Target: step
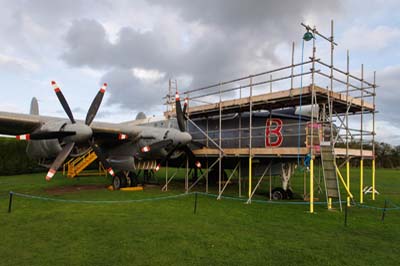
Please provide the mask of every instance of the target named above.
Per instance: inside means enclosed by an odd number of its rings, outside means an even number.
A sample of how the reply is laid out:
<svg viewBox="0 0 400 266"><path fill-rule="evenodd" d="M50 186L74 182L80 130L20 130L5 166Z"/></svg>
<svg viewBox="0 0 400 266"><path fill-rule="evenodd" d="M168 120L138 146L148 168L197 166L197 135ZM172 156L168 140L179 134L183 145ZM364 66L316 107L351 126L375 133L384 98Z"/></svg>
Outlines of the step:
<svg viewBox="0 0 400 266"><path fill-rule="evenodd" d="M334 198L338 198L339 196L337 190L331 189L327 189L327 193L328 197Z"/></svg>

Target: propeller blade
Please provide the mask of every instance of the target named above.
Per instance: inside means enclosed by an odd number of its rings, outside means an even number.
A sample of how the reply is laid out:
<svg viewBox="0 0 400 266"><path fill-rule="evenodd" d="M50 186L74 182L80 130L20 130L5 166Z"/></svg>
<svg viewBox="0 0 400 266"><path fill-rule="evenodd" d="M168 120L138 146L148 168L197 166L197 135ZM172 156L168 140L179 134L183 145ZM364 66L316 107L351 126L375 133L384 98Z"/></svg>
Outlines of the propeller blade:
<svg viewBox="0 0 400 266"><path fill-rule="evenodd" d="M163 164L164 166L165 162L169 160L172 155L178 148L176 145L172 150L169 151L166 157L162 159L162 160L157 166L159 169Z"/></svg>
<svg viewBox="0 0 400 266"><path fill-rule="evenodd" d="M95 117L97 113L103 98L105 92L107 87L107 83L104 83L95 97L89 109L86 117L85 122L86 125L90 125Z"/></svg>
<svg viewBox="0 0 400 266"><path fill-rule="evenodd" d="M181 147L183 148L182 149L186 154L189 158L189 160L192 166L194 164L195 160L195 156L190 148L186 145L185 145Z"/></svg>
<svg viewBox="0 0 400 266"><path fill-rule="evenodd" d="M197 160L196 157L190 148L186 145L182 147L183 151L186 153L189 158L190 163L191 165L196 167L197 168L201 168L201 164L200 161Z"/></svg>
<svg viewBox="0 0 400 266"><path fill-rule="evenodd" d="M184 103L183 111L184 119L187 111L188 102L188 98L185 98Z"/></svg>
<svg viewBox="0 0 400 266"><path fill-rule="evenodd" d="M178 92L176 92L175 100L176 108L176 115L178 123L179 128L181 132L185 132L186 131L184 118L184 114L182 110L182 107L180 102L180 98Z"/></svg>
<svg viewBox="0 0 400 266"><path fill-rule="evenodd" d="M69 136L75 135L77 133L73 131L53 131L45 132L46 131L39 132L41 131L30 134L26 134L17 136L15 137L19 140L41 140L54 139L63 138Z"/></svg>
<svg viewBox="0 0 400 266"><path fill-rule="evenodd" d="M52 164L47 174L46 179L48 182L52 178L57 171L59 167L63 164L65 160L71 152L75 145L74 141L65 145Z"/></svg>
<svg viewBox="0 0 400 266"><path fill-rule="evenodd" d="M115 176L115 174L110 164L106 159L103 153L100 148L97 144L93 144L92 147L93 150L104 167L111 176Z"/></svg>
<svg viewBox="0 0 400 266"><path fill-rule="evenodd" d="M58 98L64 110L68 116L70 120L73 124L76 123L70 108L63 94L55 81L52 81L51 83Z"/></svg>

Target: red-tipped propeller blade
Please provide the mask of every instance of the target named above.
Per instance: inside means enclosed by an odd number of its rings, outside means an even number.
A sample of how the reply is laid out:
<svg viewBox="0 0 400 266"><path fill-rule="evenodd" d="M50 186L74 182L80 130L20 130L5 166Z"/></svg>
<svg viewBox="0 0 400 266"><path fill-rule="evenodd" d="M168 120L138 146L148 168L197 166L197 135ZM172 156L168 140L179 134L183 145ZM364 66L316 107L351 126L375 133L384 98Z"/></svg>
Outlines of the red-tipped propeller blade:
<svg viewBox="0 0 400 266"><path fill-rule="evenodd" d="M107 83L104 83L97 94L92 102L87 114L85 121L86 126L87 125L90 125L95 117L97 113L103 98L105 92L107 87Z"/></svg>
<svg viewBox="0 0 400 266"><path fill-rule="evenodd" d="M30 134L27 134L15 136L19 140L41 140L54 139L63 138L69 136L75 135L76 133L77 132L69 131L41 131Z"/></svg>
<svg viewBox="0 0 400 266"><path fill-rule="evenodd" d="M111 176L115 176L115 174L110 164L106 159L103 153L100 148L97 144L93 144L92 147L93 150L104 167Z"/></svg>
<svg viewBox="0 0 400 266"><path fill-rule="evenodd" d="M180 102L180 98L178 92L176 92L175 100L176 108L176 115L178 123L179 128L181 132L185 132L186 130L184 116L184 112L183 114L182 107Z"/></svg>
<svg viewBox="0 0 400 266"><path fill-rule="evenodd" d="M201 164L196 158L196 157L190 148L186 145L182 147L183 151L185 152L189 159L190 165L193 166L198 167L196 168L201 168Z"/></svg>
<svg viewBox="0 0 400 266"><path fill-rule="evenodd" d="M48 181L52 180L51 179L55 174L59 168L64 162L67 157L68 157L72 150L75 145L74 141L65 145L52 164L47 174L46 179Z"/></svg>
<svg viewBox="0 0 400 266"><path fill-rule="evenodd" d="M70 120L73 124L77 122L75 120L74 118L70 108L64 96L59 87L55 81L52 81L51 83L58 98L64 110L68 116Z"/></svg>

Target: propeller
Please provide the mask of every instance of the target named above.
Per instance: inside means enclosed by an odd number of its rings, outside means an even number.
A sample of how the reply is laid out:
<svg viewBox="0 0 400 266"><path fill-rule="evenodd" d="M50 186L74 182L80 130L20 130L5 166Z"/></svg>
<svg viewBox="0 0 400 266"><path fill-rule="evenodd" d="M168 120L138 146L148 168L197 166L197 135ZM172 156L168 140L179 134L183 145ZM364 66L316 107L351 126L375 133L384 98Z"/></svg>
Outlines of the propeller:
<svg viewBox="0 0 400 266"><path fill-rule="evenodd" d="M16 139L19 140L37 140L54 139L63 138L69 136L75 135L76 133L77 132L69 131L38 131L31 134L25 134L16 136Z"/></svg>
<svg viewBox="0 0 400 266"><path fill-rule="evenodd" d="M110 164L106 159L106 158L100 148L97 144L93 144L92 147L93 150L107 171L111 176L115 176L115 174Z"/></svg>
<svg viewBox="0 0 400 266"><path fill-rule="evenodd" d="M92 122L96 115L102 101L107 85L105 82L95 97L89 109L85 120L85 124L89 126L90 126Z"/></svg>
<svg viewBox="0 0 400 266"><path fill-rule="evenodd" d="M75 124L76 122L74 118L71 110L64 96L59 87L55 81L52 81L51 83L53 87L57 97L59 100L63 108L70 120L72 124Z"/></svg>
<svg viewBox="0 0 400 266"><path fill-rule="evenodd" d="M178 92L176 92L175 98L176 112L177 120L179 128L181 132L185 132L186 130L184 114L182 110L182 107L180 101L180 97ZM186 111L186 108L185 109Z"/></svg>
<svg viewBox="0 0 400 266"><path fill-rule="evenodd" d="M183 110L181 105L180 98L178 91L177 90L175 97L176 111L176 115L179 128L181 132L187 132L186 127L186 119L185 115L187 110L188 102L188 98L185 98ZM185 144L180 147L186 154L188 157L191 165L200 168L201 164L196 158L192 151L187 144ZM190 142L196 146L204 146L200 143L192 140Z"/></svg>
<svg viewBox="0 0 400 266"><path fill-rule="evenodd" d="M52 81L51 83L58 98L63 108L72 123L65 126L66 131L44 132L38 132L30 134L22 135L31 139L35 139L40 140L47 139L62 138L66 144L53 162L45 179L48 181L53 177L59 168L70 154L77 143L82 143L88 141L91 147L99 159L110 174L114 176L114 172L103 153L97 144L92 140L93 132L90 126L94 119L97 113L102 101L107 85L108 84L104 83L90 105L84 124L80 122L78 124L75 120L71 110L61 90L55 81ZM117 138L124 139L128 136L120 134Z"/></svg>
<svg viewBox="0 0 400 266"><path fill-rule="evenodd" d="M48 182L52 178L57 171L60 166L61 166L72 150L76 144L73 142L66 144L53 162L47 174L46 179Z"/></svg>

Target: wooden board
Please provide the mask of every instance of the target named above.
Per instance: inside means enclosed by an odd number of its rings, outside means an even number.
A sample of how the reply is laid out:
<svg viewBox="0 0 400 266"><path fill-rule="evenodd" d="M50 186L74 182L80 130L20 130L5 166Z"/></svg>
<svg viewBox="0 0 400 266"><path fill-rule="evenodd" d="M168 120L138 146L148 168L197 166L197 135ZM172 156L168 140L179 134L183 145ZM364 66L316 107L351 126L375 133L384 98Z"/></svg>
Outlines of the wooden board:
<svg viewBox="0 0 400 266"><path fill-rule="evenodd" d="M307 86L307 87L285 90L242 98L223 101L210 104L189 107L188 112L190 116L198 114L211 112L221 109L225 112L230 109L236 112L240 107L244 110L246 106L249 106L251 101L254 110L265 108L267 106L275 108L279 108L298 105L298 98L301 96L303 100L303 104L310 104L312 90L311 86ZM374 111L374 106L373 104L360 99L349 96L346 102L346 95L316 86L313 87L316 94L318 103L327 101L328 97L332 99L334 103L334 108L336 107L338 113L342 113L347 108L347 102L351 102L350 112L360 112L362 108L366 111ZM175 115L174 111L164 113L166 117Z"/></svg>
<svg viewBox="0 0 400 266"><path fill-rule="evenodd" d="M299 155L303 156L309 153L309 149L305 147L299 149L296 147L280 147L276 148L252 148L252 156L268 156L287 157L291 157ZM235 157L244 156L249 156L250 152L248 148L227 148L223 149L224 155L229 156L237 156ZM199 149L193 151L195 155L200 157L211 156L218 156L220 152L218 149L212 148L205 148ZM361 150L355 149L349 149L349 156L356 157L361 157ZM346 155L346 148L335 148L335 155L340 156ZM372 150L363 150L363 157L372 157ZM316 156L320 156L317 153Z"/></svg>

